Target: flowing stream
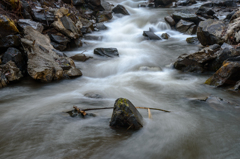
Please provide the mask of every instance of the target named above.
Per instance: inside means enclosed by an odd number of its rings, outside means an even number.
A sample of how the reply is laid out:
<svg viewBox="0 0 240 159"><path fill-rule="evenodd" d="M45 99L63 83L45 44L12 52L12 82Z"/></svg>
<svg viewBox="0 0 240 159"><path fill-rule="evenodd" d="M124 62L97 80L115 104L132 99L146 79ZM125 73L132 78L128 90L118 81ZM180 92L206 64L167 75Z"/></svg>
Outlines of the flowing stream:
<svg viewBox="0 0 240 159"><path fill-rule="evenodd" d="M182 53L192 53L198 50L197 46L187 44L185 40L188 36L172 30L165 22L164 17L177 9L170 8L156 9L138 8L138 4L145 1L129 0L125 1L116 0L109 3L124 5L131 15L127 16L114 15L113 19L105 24L109 29L105 31L94 32L88 36L100 36L102 40L84 40L84 46L76 50L65 52L69 56L83 52L87 55L95 57L85 62L76 62L76 66L82 69L83 76L78 78L45 84L35 82L29 79L0 90L0 159L46 159L50 158L57 159L62 158L67 159L76 158L87 159L85 158L118 159L128 158L133 159L211 159L237 159L240 155L240 111L239 107L227 103L220 105L215 102L208 104L206 102L193 100L193 98L205 97L211 95L216 96L239 104L239 94L219 88L213 88L203 84L210 74L196 74L182 73L172 68L172 64ZM115 101L119 97L127 98L136 106L152 107L170 110L171 113L152 111L152 119L148 119L147 110L139 110L145 121L144 127L140 131L114 130L109 127L112 110L103 110L91 111L98 116L84 119L71 117L65 112L72 109L73 104L83 108L112 107ZM95 47L112 47L118 49L120 56L115 58L103 58L92 54ZM159 35L166 32L171 36L169 40L153 41L145 39L142 35L143 31L148 31L150 27ZM98 94L102 98L89 98L83 95L87 93ZM155 68L146 69L146 66Z"/></svg>

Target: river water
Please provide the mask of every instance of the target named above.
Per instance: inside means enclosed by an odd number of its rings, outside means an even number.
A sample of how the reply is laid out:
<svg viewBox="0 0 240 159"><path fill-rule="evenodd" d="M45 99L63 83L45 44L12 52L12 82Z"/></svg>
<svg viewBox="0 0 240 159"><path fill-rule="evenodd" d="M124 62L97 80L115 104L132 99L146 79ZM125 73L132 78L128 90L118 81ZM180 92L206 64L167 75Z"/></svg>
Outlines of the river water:
<svg viewBox="0 0 240 159"><path fill-rule="evenodd" d="M192 99L212 95L237 103L239 102L239 95L233 92L210 87L203 84L210 74L201 75L185 73L172 69L172 64L181 53L192 53L198 50L197 46L187 44L185 40L188 36L172 30L164 21L164 16L175 11L172 9L158 9L138 8L139 1L130 0L126 1L118 0L109 3L125 5L131 16L114 15L113 19L105 24L109 30L91 33L92 36L101 36L103 40L85 40L83 47L76 50L65 52L69 56L83 52L87 55L95 57L85 62L76 62L76 66L82 69L83 77L46 84L41 84L29 79L0 90L0 158L16 159L35 158L33 159L60 158L68 159L73 158L84 158L120 159L124 158L137 159L174 159L178 158L185 159L204 159L208 158L215 159L237 159L240 155L240 123L239 107L227 103L219 105L216 101L209 103ZM147 110L139 110L145 121L144 127L140 130L135 132L128 130L115 131L109 127L112 110L91 111L98 116L84 119L78 118L72 118L65 112L72 109L73 104L83 108L112 107L115 101L119 97L127 98L136 106L152 107L170 110L171 113L152 111L152 119L148 119ZM93 55L93 49L97 47L114 47L118 49L120 58L104 58ZM153 28L159 36L166 31L172 37L168 40L156 41L145 40L142 35L143 31L148 31L149 27ZM89 98L83 95L87 93L99 94L101 98ZM158 67L163 70L143 70L141 66Z"/></svg>

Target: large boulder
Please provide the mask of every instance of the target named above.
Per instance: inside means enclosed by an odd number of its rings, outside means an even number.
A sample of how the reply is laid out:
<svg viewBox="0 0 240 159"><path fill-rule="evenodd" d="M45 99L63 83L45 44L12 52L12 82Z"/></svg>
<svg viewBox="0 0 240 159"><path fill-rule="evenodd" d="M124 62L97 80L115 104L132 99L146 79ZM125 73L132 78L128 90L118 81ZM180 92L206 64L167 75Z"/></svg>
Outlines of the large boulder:
<svg viewBox="0 0 240 159"><path fill-rule="evenodd" d="M46 35L44 35L29 26L25 27L24 32L25 36L21 40L23 44L24 48L28 55L28 63L27 70L29 75L34 79L39 80L43 82L49 82L53 80L56 80L61 79L64 77L70 77L81 76L82 74L80 70L76 68L74 63L73 60L67 57L61 57L56 53L54 48L53 47L50 43L50 38Z"/></svg>
<svg viewBox="0 0 240 159"><path fill-rule="evenodd" d="M147 31L143 31L143 36L147 37L149 40L161 40L161 38L155 34L153 33L155 32Z"/></svg>
<svg viewBox="0 0 240 159"><path fill-rule="evenodd" d="M214 75L210 77L210 78L206 80L205 84L207 84L219 87L220 86L231 85L235 85L238 80L239 82L240 78L240 73L239 75L240 67L240 61L226 61L218 71L214 73Z"/></svg>
<svg viewBox="0 0 240 159"><path fill-rule="evenodd" d="M224 30L225 24L221 21L210 19L203 21L200 22L198 27L197 30L197 36L201 44L205 46L206 45L218 44L222 44L224 41L223 37L222 39L222 34Z"/></svg>
<svg viewBox="0 0 240 159"><path fill-rule="evenodd" d="M22 77L23 77L21 72L19 68L18 68L14 62L10 61L3 65L0 65L0 88L7 86L8 83L12 81L16 81L20 79Z"/></svg>
<svg viewBox="0 0 240 159"><path fill-rule="evenodd" d="M115 8L114 7L112 11L117 14L130 15L129 13L124 6L118 4Z"/></svg>
<svg viewBox="0 0 240 159"><path fill-rule="evenodd" d="M112 128L116 128L139 129L142 127L143 127L143 119L141 115L132 103L127 99L124 98L120 98L115 101L115 102L113 111L110 123L110 125Z"/></svg>
<svg viewBox="0 0 240 159"><path fill-rule="evenodd" d="M94 50L94 54L101 56L111 57L118 56L119 56L118 50L115 48L95 48Z"/></svg>
<svg viewBox="0 0 240 159"><path fill-rule="evenodd" d="M26 66L26 62L24 57L22 53L18 50L18 49L11 47L3 54L2 59L2 63L5 64L10 61L11 61L15 62L16 66L22 71L24 71Z"/></svg>
<svg viewBox="0 0 240 159"><path fill-rule="evenodd" d="M203 72L211 70L211 67L210 67L213 60L215 60L217 56L216 51L219 50L220 46L216 44L211 46L210 46L201 50L200 51L189 55L185 54L182 55L178 57L177 61L174 64L174 68L176 68L176 69L188 72Z"/></svg>

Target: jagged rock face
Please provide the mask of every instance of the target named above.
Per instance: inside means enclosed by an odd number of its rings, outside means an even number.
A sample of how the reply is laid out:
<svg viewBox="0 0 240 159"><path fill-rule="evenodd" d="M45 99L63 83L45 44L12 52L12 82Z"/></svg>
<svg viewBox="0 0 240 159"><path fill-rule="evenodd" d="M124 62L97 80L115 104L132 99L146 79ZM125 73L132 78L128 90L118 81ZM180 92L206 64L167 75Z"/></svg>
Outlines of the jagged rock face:
<svg viewBox="0 0 240 159"><path fill-rule="evenodd" d="M10 61L3 65L0 65L0 88L7 86L7 85L9 82L18 80L22 77L23 77L21 72L14 62Z"/></svg>
<svg viewBox="0 0 240 159"><path fill-rule="evenodd" d="M208 80L206 80L205 84L207 84L219 87L220 86L228 85L232 85L236 84L236 82L240 80L240 73L239 75L240 67L240 61L226 61L218 71L213 74L215 75L211 76Z"/></svg>
<svg viewBox="0 0 240 159"><path fill-rule="evenodd" d="M113 128L123 128L140 129L142 126L143 128L143 119L141 115L132 103L127 99L123 98L120 98L115 101L113 112L110 123L110 126Z"/></svg>
<svg viewBox="0 0 240 159"><path fill-rule="evenodd" d="M225 24L221 21L210 19L203 21L199 23L199 25L197 29L197 36L201 44L205 46L207 45L218 44L222 44L224 41L222 37L222 34L224 30Z"/></svg>
<svg viewBox="0 0 240 159"><path fill-rule="evenodd" d="M121 14L126 15L131 15L129 13L124 6L120 5L118 5L114 8L113 8L112 12L113 10L113 12L119 14L117 13Z"/></svg>
<svg viewBox="0 0 240 159"><path fill-rule="evenodd" d="M66 76L80 76L82 75L81 71L76 68L74 63L70 58L66 57L61 57L53 50L55 50L51 44L50 45L50 40L48 36L46 36L35 30L31 27L27 26L24 31L25 35L21 40L23 44L24 48L28 55L28 63L27 70L29 75L34 79L39 80L43 82L49 82L53 80L56 80L61 79Z"/></svg>

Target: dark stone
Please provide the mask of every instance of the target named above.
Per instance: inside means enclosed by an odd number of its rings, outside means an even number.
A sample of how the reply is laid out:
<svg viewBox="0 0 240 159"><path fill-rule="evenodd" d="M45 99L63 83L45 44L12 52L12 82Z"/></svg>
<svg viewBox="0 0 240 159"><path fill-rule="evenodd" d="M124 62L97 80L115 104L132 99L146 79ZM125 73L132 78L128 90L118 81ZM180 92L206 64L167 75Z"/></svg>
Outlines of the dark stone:
<svg viewBox="0 0 240 159"><path fill-rule="evenodd" d="M115 8L114 7L112 11L114 12L114 13L126 15L130 15L128 11L126 10L124 6L118 4Z"/></svg>
<svg viewBox="0 0 240 159"><path fill-rule="evenodd" d="M144 31L143 34L143 36L147 37L149 40L161 40L161 38L157 36L157 35L150 31Z"/></svg>
<svg viewBox="0 0 240 159"><path fill-rule="evenodd" d="M171 36L169 34L165 33L164 33L160 36L164 39L167 39Z"/></svg>
<svg viewBox="0 0 240 159"><path fill-rule="evenodd" d="M171 16L167 16L164 18L167 23L171 26L175 26L175 24L176 24L174 20Z"/></svg>
<svg viewBox="0 0 240 159"><path fill-rule="evenodd" d="M68 46L64 45L51 41L51 45L56 49L62 51L64 51L67 47Z"/></svg>
<svg viewBox="0 0 240 159"><path fill-rule="evenodd" d="M54 34L50 33L48 34L52 42L53 41L54 42L62 45L67 46L67 45L70 41L71 40L63 35L64 34L58 33Z"/></svg>
<svg viewBox="0 0 240 159"><path fill-rule="evenodd" d="M83 43L82 44L81 38L77 38L79 39L75 39L71 40L70 46L73 47L82 47Z"/></svg>
<svg viewBox="0 0 240 159"><path fill-rule="evenodd" d="M181 0L183 1L178 1L177 4L179 6L185 6L195 4L197 3L196 0Z"/></svg>
<svg viewBox="0 0 240 159"><path fill-rule="evenodd" d="M32 10L28 2L24 0L21 0L21 4L23 11L23 17L26 19L32 19L32 18L31 14Z"/></svg>
<svg viewBox="0 0 240 159"><path fill-rule="evenodd" d="M191 35L196 34L197 28L197 26L195 25L190 26L189 29L184 33Z"/></svg>
<svg viewBox="0 0 240 159"><path fill-rule="evenodd" d="M115 101L113 112L110 123L110 126L113 128L123 128L140 129L142 126L143 128L143 119L141 115L132 103L128 100L123 98L120 98Z"/></svg>
<svg viewBox="0 0 240 159"><path fill-rule="evenodd" d="M196 14L201 16L205 18L209 18L213 19L214 17L212 16L216 13L210 8L206 8L208 7L201 6L197 11Z"/></svg>
<svg viewBox="0 0 240 159"><path fill-rule="evenodd" d="M19 31L16 26L14 22L15 21L13 21L7 17L8 16L2 15L0 13L0 34L1 38L4 38L5 36L12 35L19 33Z"/></svg>
<svg viewBox="0 0 240 159"><path fill-rule="evenodd" d="M205 46L205 45L220 44L221 44L225 41L222 38L222 33L224 29L225 25L222 21L215 20L211 19L208 19L208 20L200 22L198 27L197 30L197 36L201 44Z"/></svg>
<svg viewBox="0 0 240 159"><path fill-rule="evenodd" d="M16 47L19 47L21 45L20 40L20 36L18 35L10 35L3 37L2 37L0 33L0 48Z"/></svg>
<svg viewBox="0 0 240 159"><path fill-rule="evenodd" d="M89 35L85 35L84 38L86 40L102 40L102 36L95 36Z"/></svg>
<svg viewBox="0 0 240 159"><path fill-rule="evenodd" d="M112 57L117 56L119 56L118 50L115 48L95 48L94 50L94 54L102 56Z"/></svg>
<svg viewBox="0 0 240 159"><path fill-rule="evenodd" d="M17 49L12 47L10 47L4 54L2 58L2 63L5 64L9 61L11 61L15 62L15 63L20 70L22 71L26 69L26 64L23 57L22 53Z"/></svg>
<svg viewBox="0 0 240 159"><path fill-rule="evenodd" d="M101 0L86 0L89 8L95 11L104 11L105 10L101 3Z"/></svg>

